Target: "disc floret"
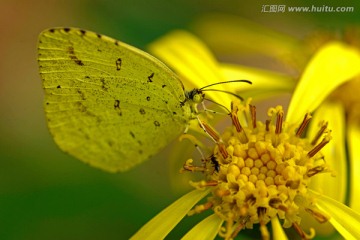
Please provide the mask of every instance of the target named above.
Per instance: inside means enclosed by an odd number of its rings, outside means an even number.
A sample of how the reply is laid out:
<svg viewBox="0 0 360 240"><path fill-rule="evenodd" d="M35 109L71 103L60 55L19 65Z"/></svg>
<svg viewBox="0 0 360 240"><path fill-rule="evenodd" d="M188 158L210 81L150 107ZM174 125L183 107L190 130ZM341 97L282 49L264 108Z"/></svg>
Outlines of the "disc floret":
<svg viewBox="0 0 360 240"><path fill-rule="evenodd" d="M314 139L302 138L304 131L311 118L311 114L306 114L301 124L297 126L291 125L284 122L284 113L281 106L269 109L268 114L270 119L264 122L256 121L256 107L249 104L243 106L239 103L233 102L231 115L233 126L225 131L221 137L226 149L227 154L222 154L223 145L215 147L212 161L208 161L198 170L206 173L206 180L193 184L197 187L213 187L212 194L205 203L196 207L188 214L198 213L211 208L225 222L218 234L226 239L232 239L244 228L252 229L254 224L259 224L263 240L270 238L266 225L274 218L280 219L284 228L293 227L303 239L312 238L315 234L313 228L308 235L300 227L301 220L299 213L304 210L311 214L320 222L324 222L328 219L315 207L315 201L308 191L308 186L311 178L317 174L329 171L323 156L320 151L330 140L330 133L325 122L321 124L319 132ZM192 162L188 161L184 167L194 169ZM214 169L214 156L217 162L217 169ZM240 122L238 117L242 117L245 121Z"/></svg>

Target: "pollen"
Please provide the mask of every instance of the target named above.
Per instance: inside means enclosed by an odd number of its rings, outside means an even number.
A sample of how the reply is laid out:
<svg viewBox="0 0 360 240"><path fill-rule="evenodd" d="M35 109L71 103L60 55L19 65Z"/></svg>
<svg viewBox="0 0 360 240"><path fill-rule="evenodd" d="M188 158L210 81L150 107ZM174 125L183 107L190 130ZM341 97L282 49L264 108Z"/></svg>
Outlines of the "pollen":
<svg viewBox="0 0 360 240"><path fill-rule="evenodd" d="M284 112L281 106L269 109L268 113L269 119L264 122L256 120L256 107L247 103L243 105L238 102L233 102L231 114L232 125L221 136L227 152L225 159L219 146L215 146L211 160L206 161L201 169L206 179L193 186L212 187L212 195L208 198L206 203L199 205L192 210L191 214L197 213L211 209L225 221L218 234L225 239L234 239L242 229L252 229L255 225L259 225L261 239L270 239L270 234L266 226L273 218L278 218L284 228L292 228L304 239L312 239L315 234L313 228L306 232L301 228L301 222L300 211L306 212L325 223L327 219L315 205L316 200L308 191L308 186L312 177L321 173L329 172L324 157L321 153L321 149L330 141L331 137L326 123L321 124L316 139L308 139L303 136L312 117L309 113L305 115L303 121L297 124L289 124L284 121ZM239 122L240 117L245 116L245 121ZM216 160L216 167L213 165Z"/></svg>

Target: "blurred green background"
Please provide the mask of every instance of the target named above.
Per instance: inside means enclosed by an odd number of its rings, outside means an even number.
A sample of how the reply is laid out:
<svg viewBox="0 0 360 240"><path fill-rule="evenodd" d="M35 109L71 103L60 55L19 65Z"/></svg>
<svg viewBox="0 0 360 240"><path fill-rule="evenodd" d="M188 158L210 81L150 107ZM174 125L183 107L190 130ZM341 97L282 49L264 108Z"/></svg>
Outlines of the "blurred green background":
<svg viewBox="0 0 360 240"><path fill-rule="evenodd" d="M47 130L42 105L43 93L36 60L37 54L37 35L46 28L60 26L79 27L108 35L140 48L170 30L178 28L187 29L195 18L209 12L231 13L263 24L277 30L297 36L301 36L312 29L319 27L337 28L350 23L359 23L360 9L358 1L341 2L344 6L355 6L355 12L338 14L324 13L261 13L262 4L333 4L339 5L341 1L288 0L284 1L268 0L247 1L221 0L177 0L171 1L121 0L103 1L77 0L32 0L1 0L0 5L0 110L1 114L0 125L0 239L123 239L127 239L150 218L185 192L186 186L180 191L174 190L170 184L169 176L178 172L169 171L168 156L172 146L151 160L128 172L120 174L110 174L90 167L61 152L56 146ZM176 239L202 216L196 216L186 220L168 239ZM183 155L182 159L186 160L188 156ZM184 175L175 176L181 179Z"/></svg>

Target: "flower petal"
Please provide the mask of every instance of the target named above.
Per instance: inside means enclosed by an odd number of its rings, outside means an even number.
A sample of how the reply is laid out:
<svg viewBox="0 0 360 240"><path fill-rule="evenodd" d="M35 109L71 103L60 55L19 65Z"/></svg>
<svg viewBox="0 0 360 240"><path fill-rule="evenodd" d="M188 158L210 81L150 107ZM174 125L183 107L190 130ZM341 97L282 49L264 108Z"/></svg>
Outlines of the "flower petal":
<svg viewBox="0 0 360 240"><path fill-rule="evenodd" d="M272 228L273 232L273 239L280 240L286 240L288 239L285 233L283 228L280 223L278 218L273 218L271 221Z"/></svg>
<svg viewBox="0 0 360 240"><path fill-rule="evenodd" d="M331 169L329 170L335 171L335 176L329 173L318 174L312 177L310 187L315 190L324 194L340 202L345 202L348 183L348 173L345 148L345 113L343 107L340 103L328 102L324 102L316 111L314 114L310 124L309 133L310 140L312 140L320 129L318 125L321 121L328 121L328 128L331 132L332 140L320 151L325 155L325 160Z"/></svg>
<svg viewBox="0 0 360 240"><path fill-rule="evenodd" d="M131 237L132 240L143 239L155 239L153 240L163 239L181 220L189 211L195 204L207 195L210 191L210 189L203 190L194 190L186 194L177 200L158 214L147 223L137 232Z"/></svg>
<svg viewBox="0 0 360 240"><path fill-rule="evenodd" d="M223 221L220 217L215 214L212 214L193 227L187 234L183 236L182 240L207 240L214 239L218 233Z"/></svg>
<svg viewBox="0 0 360 240"><path fill-rule="evenodd" d="M324 195L323 195L311 190L308 190L315 196L317 201L316 204L319 208L321 210L331 216L329 221L345 239L360 239L360 214L352 210L352 209L345 205Z"/></svg>
<svg viewBox="0 0 360 240"><path fill-rule="evenodd" d="M300 41L288 35L271 30L271 29L251 21L236 16L214 13L216 14L208 14L204 15L193 24L195 31L210 47L214 51L218 54L230 54L243 55L248 52L265 55L280 59L287 55L297 56L300 59L303 55L302 49L298 47L301 45Z"/></svg>
<svg viewBox="0 0 360 240"><path fill-rule="evenodd" d="M351 179L349 180L351 181L350 188L351 186L350 193L350 200L349 204L355 211L360 212L360 156L360 130L359 126L352 123L349 123L348 128L348 135L350 159L350 175Z"/></svg>
<svg viewBox="0 0 360 240"><path fill-rule="evenodd" d="M227 80L222 73L215 58L205 45L200 39L185 31L177 30L171 32L163 37L152 43L148 46L148 50L176 72L187 85L194 87L202 87L211 84ZM224 96L226 98L225 102L227 106L231 98L226 94L214 92L211 92L212 99L219 103L224 103ZM225 90L223 84L217 86L217 89Z"/></svg>
<svg viewBox="0 0 360 240"><path fill-rule="evenodd" d="M360 54L356 49L339 42L330 42L321 48L310 61L305 70L297 86L289 106L287 117L288 122L299 122L306 112L310 112L316 109L323 100L337 87L341 84L360 74Z"/></svg>
<svg viewBox="0 0 360 240"><path fill-rule="evenodd" d="M232 89L240 93L242 97L247 98L251 97L254 99L258 100L277 95L283 93L287 93L292 91L295 87L296 83L295 79L294 79L289 76L276 72L249 67L239 65L229 64L220 64L223 73L227 79L246 79L251 81L252 85L245 84L243 85L237 85L238 87Z"/></svg>

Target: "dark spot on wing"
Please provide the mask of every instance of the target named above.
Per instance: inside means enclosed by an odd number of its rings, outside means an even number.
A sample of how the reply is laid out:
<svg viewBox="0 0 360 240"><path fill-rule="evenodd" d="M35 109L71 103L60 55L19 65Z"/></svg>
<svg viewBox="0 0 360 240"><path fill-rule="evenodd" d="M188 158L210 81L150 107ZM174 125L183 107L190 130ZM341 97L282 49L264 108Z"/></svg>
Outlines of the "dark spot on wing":
<svg viewBox="0 0 360 240"><path fill-rule="evenodd" d="M176 115L178 113L174 112L173 111L173 115Z"/></svg>
<svg viewBox="0 0 360 240"><path fill-rule="evenodd" d="M62 87L59 85L56 87L59 89Z"/></svg>
<svg viewBox="0 0 360 240"><path fill-rule="evenodd" d="M84 93L79 89L77 89L77 93L81 96L82 100L85 100L86 98Z"/></svg>
<svg viewBox="0 0 360 240"><path fill-rule="evenodd" d="M140 114L144 115L145 114L145 110L142 108L139 110Z"/></svg>
<svg viewBox="0 0 360 240"><path fill-rule="evenodd" d="M154 77L154 73L153 73L149 76L148 77L148 82L153 82L152 79Z"/></svg>
<svg viewBox="0 0 360 240"><path fill-rule="evenodd" d="M86 133L84 131L83 132L81 128L81 133L82 131L84 135L87 140L91 139L90 138L90 136Z"/></svg>
<svg viewBox="0 0 360 240"><path fill-rule="evenodd" d="M110 147L114 146L114 142L112 140L108 140L107 142Z"/></svg>
<svg viewBox="0 0 360 240"><path fill-rule="evenodd" d="M135 139L135 136L133 132L131 131L129 132L131 136Z"/></svg>
<svg viewBox="0 0 360 240"><path fill-rule="evenodd" d="M70 30L70 28L64 28L65 33L66 32L69 32Z"/></svg>
<svg viewBox="0 0 360 240"><path fill-rule="evenodd" d="M116 61L116 70L119 71L121 69L122 59L120 58L119 57Z"/></svg>
<svg viewBox="0 0 360 240"><path fill-rule="evenodd" d="M147 101L150 101L150 96L147 96L146 100L147 98Z"/></svg>
<svg viewBox="0 0 360 240"><path fill-rule="evenodd" d="M157 127L160 127L160 123L158 121L154 121L154 125Z"/></svg>
<svg viewBox="0 0 360 240"><path fill-rule="evenodd" d="M74 48L71 46L72 47L68 47L67 51L68 51L70 59L72 59L77 65L82 66L84 65L82 61L79 59L78 58L75 54Z"/></svg>
<svg viewBox="0 0 360 240"><path fill-rule="evenodd" d="M82 29L80 29L80 33L83 35L87 34L86 33L86 31Z"/></svg>
<svg viewBox="0 0 360 240"><path fill-rule="evenodd" d="M119 42L117 41L115 41L115 45L118 46L119 46Z"/></svg>
<svg viewBox="0 0 360 240"><path fill-rule="evenodd" d="M166 87L165 83L163 86L162 84L162 88Z"/></svg>
<svg viewBox="0 0 360 240"><path fill-rule="evenodd" d="M122 116L122 112L120 106L120 100L115 100L114 104L114 108L118 113L121 117Z"/></svg>
<svg viewBox="0 0 360 240"><path fill-rule="evenodd" d="M86 79L90 79L90 77L89 76L85 76Z"/></svg>
<svg viewBox="0 0 360 240"><path fill-rule="evenodd" d="M99 39L103 38L102 37L102 35L97 33L98 34L96 34Z"/></svg>
<svg viewBox="0 0 360 240"><path fill-rule="evenodd" d="M50 29L49 31L52 33L56 32L55 31L55 29Z"/></svg>
<svg viewBox="0 0 360 240"><path fill-rule="evenodd" d="M106 83L104 78L101 78L100 80L102 84L102 88L104 91L108 91L108 87L109 88L107 84L108 83Z"/></svg>

